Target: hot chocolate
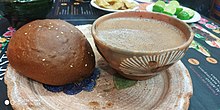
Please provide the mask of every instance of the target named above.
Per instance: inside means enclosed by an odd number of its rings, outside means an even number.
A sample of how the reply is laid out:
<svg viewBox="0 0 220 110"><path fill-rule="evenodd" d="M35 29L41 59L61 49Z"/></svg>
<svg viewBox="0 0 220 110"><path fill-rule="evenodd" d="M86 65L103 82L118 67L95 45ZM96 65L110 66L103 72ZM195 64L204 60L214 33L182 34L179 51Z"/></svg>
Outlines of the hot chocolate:
<svg viewBox="0 0 220 110"><path fill-rule="evenodd" d="M165 22L151 19L143 18L112 18L114 19L109 19L105 21L97 26L97 31L98 35L97 36L100 40L108 45L119 48L127 50L140 51L138 52L149 51L158 51L162 50L176 47L182 45L187 40L184 33L179 29Z"/></svg>

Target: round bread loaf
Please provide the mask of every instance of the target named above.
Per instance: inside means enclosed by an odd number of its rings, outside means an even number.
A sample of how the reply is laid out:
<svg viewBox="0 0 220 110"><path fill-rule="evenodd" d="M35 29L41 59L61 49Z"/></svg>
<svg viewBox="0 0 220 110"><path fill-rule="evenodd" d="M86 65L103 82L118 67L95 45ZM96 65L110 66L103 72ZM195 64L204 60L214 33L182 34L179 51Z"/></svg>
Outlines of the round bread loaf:
<svg viewBox="0 0 220 110"><path fill-rule="evenodd" d="M72 25L64 21L60 20L51 20L48 19L44 20L37 20L29 23L25 25L15 32L9 43L7 52L7 56L10 64L17 72L27 77L37 81L43 83L51 85L61 85L73 82L77 82L81 80L86 77L90 76L95 66L95 58L94 53L89 43L85 37L82 32Z"/></svg>

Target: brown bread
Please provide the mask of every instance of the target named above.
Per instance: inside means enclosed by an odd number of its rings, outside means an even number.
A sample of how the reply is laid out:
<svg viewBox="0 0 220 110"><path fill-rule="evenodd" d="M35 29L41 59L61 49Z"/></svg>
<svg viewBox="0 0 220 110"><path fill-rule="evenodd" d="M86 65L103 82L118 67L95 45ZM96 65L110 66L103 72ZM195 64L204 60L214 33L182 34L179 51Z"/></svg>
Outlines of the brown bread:
<svg viewBox="0 0 220 110"><path fill-rule="evenodd" d="M47 19L45 20L37 20L29 23L20 28L13 36L10 41L7 52L8 59L11 66L17 71L21 74L27 77L37 81L43 83L51 85L61 85L82 80L84 78L90 76L95 66L95 59L93 51L89 43L85 37L82 32L72 25L64 21L60 20L51 20Z"/></svg>

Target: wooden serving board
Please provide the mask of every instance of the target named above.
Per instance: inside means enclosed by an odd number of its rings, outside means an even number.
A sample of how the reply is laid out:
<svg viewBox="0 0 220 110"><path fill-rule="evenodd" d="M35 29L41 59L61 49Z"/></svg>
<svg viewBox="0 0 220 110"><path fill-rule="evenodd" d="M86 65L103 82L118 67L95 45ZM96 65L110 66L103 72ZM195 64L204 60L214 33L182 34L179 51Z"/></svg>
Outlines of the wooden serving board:
<svg viewBox="0 0 220 110"><path fill-rule="evenodd" d="M158 75L148 80L139 81L134 85L130 87L123 89L118 90L114 85L113 78L113 74L117 73L111 68L109 66L96 50L90 30L91 30L91 25L83 25L81 26L77 26L84 34L87 38L91 44L95 53L96 57L96 66L100 71L100 77L96 80L96 85L93 91L89 92L83 91L75 95L68 95L62 92L55 93L49 91L45 89L41 83L39 83L20 75L9 65L6 72L5 77L5 82L7 85L9 99L11 104L14 109L23 110L27 110L31 109L36 110L99 110L103 109L108 110L148 110L152 109L171 110L187 110L189 106L189 101L191 96L193 92L191 79L188 71L181 61L178 62L171 67L167 70L162 72Z"/></svg>

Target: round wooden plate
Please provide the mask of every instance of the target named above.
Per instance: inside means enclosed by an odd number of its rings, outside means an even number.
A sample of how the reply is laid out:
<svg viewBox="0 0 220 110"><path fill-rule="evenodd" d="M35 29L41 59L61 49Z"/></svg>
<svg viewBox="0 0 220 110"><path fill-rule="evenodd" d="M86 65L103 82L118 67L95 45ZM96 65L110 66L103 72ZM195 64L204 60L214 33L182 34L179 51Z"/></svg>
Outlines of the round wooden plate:
<svg viewBox="0 0 220 110"><path fill-rule="evenodd" d="M189 100L193 92L191 79L188 71L181 61L178 62L167 70L162 72L158 75L148 80L143 81L139 81L134 85L130 87L123 89L118 90L114 85L113 76L116 72L112 69L109 66L96 50L90 30L92 25L83 25L81 26L77 26L84 34L87 38L91 44L93 48L96 55L96 66L101 71L100 76L95 87L93 91L89 92L83 91L75 95L67 95L62 92L54 93L46 90L41 83L39 83L20 75L9 65L6 72L5 77L5 82L7 85L9 99L11 104L14 109L25 110L33 109L36 110L79 110L98 110L102 109L109 110L148 110L150 109L187 110L189 105Z"/></svg>

